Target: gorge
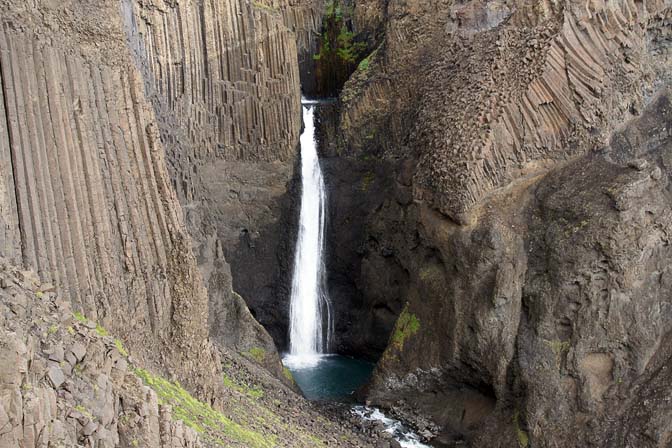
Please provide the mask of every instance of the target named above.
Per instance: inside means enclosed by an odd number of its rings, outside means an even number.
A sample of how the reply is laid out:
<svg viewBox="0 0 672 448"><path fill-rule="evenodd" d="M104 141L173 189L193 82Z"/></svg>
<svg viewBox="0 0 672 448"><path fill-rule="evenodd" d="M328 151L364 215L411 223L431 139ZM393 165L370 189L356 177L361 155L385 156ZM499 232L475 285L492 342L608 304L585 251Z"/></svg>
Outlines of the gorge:
<svg viewBox="0 0 672 448"><path fill-rule="evenodd" d="M672 3L668 0L339 0L0 0L0 448L31 447L399 447L384 425L410 435L404 442L440 447L667 447L672 445L672 291L669 236L672 232ZM291 360L316 360L306 369ZM302 94L320 103L302 105Z"/></svg>

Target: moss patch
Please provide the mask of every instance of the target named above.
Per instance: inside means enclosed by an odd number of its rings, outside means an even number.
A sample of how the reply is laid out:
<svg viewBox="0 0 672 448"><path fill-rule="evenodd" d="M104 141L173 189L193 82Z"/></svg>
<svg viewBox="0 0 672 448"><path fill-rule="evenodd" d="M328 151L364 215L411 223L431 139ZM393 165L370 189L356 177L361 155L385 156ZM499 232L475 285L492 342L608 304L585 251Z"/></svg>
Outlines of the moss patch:
<svg viewBox="0 0 672 448"><path fill-rule="evenodd" d="M286 367L283 367L283 368L282 372L284 377L293 383L295 382L292 372Z"/></svg>
<svg viewBox="0 0 672 448"><path fill-rule="evenodd" d="M77 311L73 313L74 318L80 322L83 323L85 323L89 320L80 312Z"/></svg>
<svg viewBox="0 0 672 448"><path fill-rule="evenodd" d="M359 65L358 66L358 70L362 71L366 71L369 68L370 62L368 55L367 57L360 61Z"/></svg>
<svg viewBox="0 0 672 448"><path fill-rule="evenodd" d="M256 8L264 10L271 12L279 12L279 9L274 7L257 1L252 1L252 5Z"/></svg>
<svg viewBox="0 0 672 448"><path fill-rule="evenodd" d="M114 342L115 346L119 352L122 356L126 357L128 356L128 352L125 349L123 345L122 341L117 338L115 338Z"/></svg>
<svg viewBox="0 0 672 448"><path fill-rule="evenodd" d="M259 363L263 363L264 360L266 356L266 350L260 347L252 347L252 348L248 350L247 354Z"/></svg>
<svg viewBox="0 0 672 448"><path fill-rule="evenodd" d="M516 410L513 417L513 421L516 433L520 448L525 448L529 446L529 436L527 432L523 430L520 426L520 419L519 412L520 411Z"/></svg>
<svg viewBox="0 0 672 448"><path fill-rule="evenodd" d="M392 338L392 344L400 351L402 350L405 342L409 337L417 333L420 328L420 320L412 313L407 310L408 305L406 305L402 311L396 323Z"/></svg>
<svg viewBox="0 0 672 448"><path fill-rule="evenodd" d="M96 324L96 332L97 332L99 336L104 337L109 336L109 333L105 328L98 324Z"/></svg>
<svg viewBox="0 0 672 448"><path fill-rule="evenodd" d="M225 446L229 445L219 437L224 436L249 447L272 447L277 446L276 436L267 436L244 427L228 418L218 411L214 410L211 406L196 399L179 385L168 381L145 370L137 368L134 372L144 383L155 391L162 403L171 405L173 409L173 417L182 421L188 426L196 431L204 438L217 445Z"/></svg>
<svg viewBox="0 0 672 448"><path fill-rule="evenodd" d="M237 382L226 374L223 374L223 382L226 387L233 390L246 395L252 398L257 399L262 398L264 395L262 388L256 385L250 386L243 384Z"/></svg>
<svg viewBox="0 0 672 448"><path fill-rule="evenodd" d="M546 343L557 356L560 356L565 353L569 351L570 345L570 341L550 340L545 340Z"/></svg>
<svg viewBox="0 0 672 448"><path fill-rule="evenodd" d="M369 171L362 177L361 191L366 192L374 181L375 179L375 175L374 173Z"/></svg>
<svg viewBox="0 0 672 448"><path fill-rule="evenodd" d="M94 422L95 418L88 409L81 405L75 405L75 410L79 412L81 414L89 419L90 420Z"/></svg>

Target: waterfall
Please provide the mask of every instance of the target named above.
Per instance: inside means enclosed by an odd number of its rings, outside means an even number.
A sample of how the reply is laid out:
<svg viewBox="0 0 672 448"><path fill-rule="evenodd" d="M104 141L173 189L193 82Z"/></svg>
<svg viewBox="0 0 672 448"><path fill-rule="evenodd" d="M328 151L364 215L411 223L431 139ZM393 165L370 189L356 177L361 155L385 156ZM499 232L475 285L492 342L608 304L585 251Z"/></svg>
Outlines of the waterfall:
<svg viewBox="0 0 672 448"><path fill-rule="evenodd" d="M296 244L290 307L290 352L287 361L296 366L306 366L315 365L319 359L319 355L328 351L332 330L332 320L329 300L325 285L324 238L326 219L326 191L317 153L314 120L314 102L303 102L303 112L304 130L300 137L302 186L300 217L298 236Z"/></svg>

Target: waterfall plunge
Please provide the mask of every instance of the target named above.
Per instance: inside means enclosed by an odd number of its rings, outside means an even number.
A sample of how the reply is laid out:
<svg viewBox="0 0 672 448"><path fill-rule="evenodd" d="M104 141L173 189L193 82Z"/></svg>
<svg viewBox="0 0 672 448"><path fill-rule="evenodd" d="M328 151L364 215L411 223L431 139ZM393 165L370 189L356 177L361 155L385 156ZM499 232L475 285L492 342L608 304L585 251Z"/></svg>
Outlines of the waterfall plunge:
<svg viewBox="0 0 672 448"><path fill-rule="evenodd" d="M296 245L290 309L290 352L285 361L295 367L305 367L314 366L319 360L319 355L328 351L332 330L332 320L329 300L325 286L324 241L326 218L326 192L316 148L314 118L314 103L304 103L303 112L304 130L300 137L301 155L302 187L300 219L298 237Z"/></svg>

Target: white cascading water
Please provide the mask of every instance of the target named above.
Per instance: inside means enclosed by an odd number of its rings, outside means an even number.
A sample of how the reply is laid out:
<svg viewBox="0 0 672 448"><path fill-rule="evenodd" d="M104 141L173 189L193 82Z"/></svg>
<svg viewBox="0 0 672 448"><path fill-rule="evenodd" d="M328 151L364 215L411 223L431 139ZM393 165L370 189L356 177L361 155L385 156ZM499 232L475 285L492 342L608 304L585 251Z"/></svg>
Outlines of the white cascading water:
<svg viewBox="0 0 672 448"><path fill-rule="evenodd" d="M304 130L300 137L301 155L302 188L299 231L296 245L290 307L290 352L285 362L295 368L315 366L319 361L320 355L328 351L332 330L330 304L325 285L324 238L326 219L326 191L317 153L314 120L314 103L304 102L303 109Z"/></svg>

